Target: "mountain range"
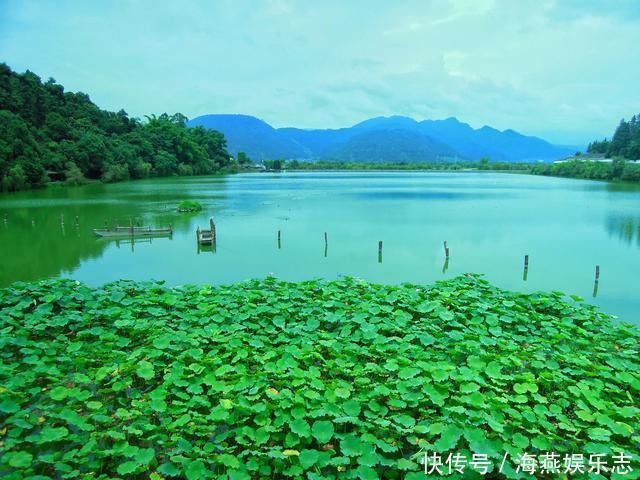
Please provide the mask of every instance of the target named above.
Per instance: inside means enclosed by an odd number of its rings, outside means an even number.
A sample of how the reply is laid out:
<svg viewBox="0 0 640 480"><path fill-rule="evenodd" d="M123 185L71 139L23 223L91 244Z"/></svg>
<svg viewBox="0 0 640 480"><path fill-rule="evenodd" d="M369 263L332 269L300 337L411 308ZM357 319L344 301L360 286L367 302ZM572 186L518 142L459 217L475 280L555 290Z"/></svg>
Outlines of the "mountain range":
<svg viewBox="0 0 640 480"><path fill-rule="evenodd" d="M576 150L565 146L554 145L537 137L523 135L511 129L501 131L488 126L475 129L453 117L442 120L427 120L419 121L403 116L376 117L346 128L326 129L274 128L264 121L252 116L235 114L211 114L197 117L188 122L189 126L201 126L222 132L226 138L229 152L235 155L242 151L254 160L282 159L315 160L331 160L353 162L439 162L459 160L478 160L485 156L494 161L521 162L528 161L552 161L572 154Z"/></svg>

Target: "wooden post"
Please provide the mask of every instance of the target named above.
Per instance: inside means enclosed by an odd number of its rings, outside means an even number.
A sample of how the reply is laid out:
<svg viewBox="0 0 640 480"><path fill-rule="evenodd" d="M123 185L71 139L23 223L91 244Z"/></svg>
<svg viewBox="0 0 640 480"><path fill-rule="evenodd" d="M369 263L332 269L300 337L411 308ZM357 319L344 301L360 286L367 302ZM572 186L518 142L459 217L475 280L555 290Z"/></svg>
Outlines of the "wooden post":
<svg viewBox="0 0 640 480"><path fill-rule="evenodd" d="M600 272L600 266L598 265L596 265L595 274L595 281L596 283L599 282Z"/></svg>
<svg viewBox="0 0 640 480"><path fill-rule="evenodd" d="M449 257L446 257L443 266L442 271L443 275L448 270L449 264Z"/></svg>
<svg viewBox="0 0 640 480"><path fill-rule="evenodd" d="M281 232L279 229L277 233L278 249L282 248L281 247Z"/></svg>
<svg viewBox="0 0 640 480"><path fill-rule="evenodd" d="M449 248L447 244L447 241L444 241L444 245L445 255L446 258L449 258Z"/></svg>
<svg viewBox="0 0 640 480"><path fill-rule="evenodd" d="M527 253L524 258L523 280L524 281L526 282L528 278L529 259L529 255Z"/></svg>
<svg viewBox="0 0 640 480"><path fill-rule="evenodd" d="M383 243L384 242L380 241L378 243L378 263L382 263L382 253Z"/></svg>
<svg viewBox="0 0 640 480"><path fill-rule="evenodd" d="M328 252L328 239L327 232L324 232L324 256L326 259Z"/></svg>
<svg viewBox="0 0 640 480"><path fill-rule="evenodd" d="M210 227L213 241L214 240L216 239L216 230L214 221L212 217L210 219Z"/></svg>

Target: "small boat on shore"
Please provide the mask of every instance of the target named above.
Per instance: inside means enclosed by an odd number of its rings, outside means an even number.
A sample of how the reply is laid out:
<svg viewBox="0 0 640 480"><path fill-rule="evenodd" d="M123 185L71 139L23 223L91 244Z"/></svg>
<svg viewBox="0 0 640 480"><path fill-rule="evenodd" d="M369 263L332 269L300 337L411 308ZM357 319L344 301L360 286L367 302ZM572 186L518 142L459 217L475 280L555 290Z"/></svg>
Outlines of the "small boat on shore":
<svg viewBox="0 0 640 480"><path fill-rule="evenodd" d="M113 228L101 229L94 229L94 233L98 236L111 238L116 237L147 237L170 236L172 235L173 231L171 226L164 228L152 228L151 226L137 227L133 226L129 227L121 226L117 226Z"/></svg>

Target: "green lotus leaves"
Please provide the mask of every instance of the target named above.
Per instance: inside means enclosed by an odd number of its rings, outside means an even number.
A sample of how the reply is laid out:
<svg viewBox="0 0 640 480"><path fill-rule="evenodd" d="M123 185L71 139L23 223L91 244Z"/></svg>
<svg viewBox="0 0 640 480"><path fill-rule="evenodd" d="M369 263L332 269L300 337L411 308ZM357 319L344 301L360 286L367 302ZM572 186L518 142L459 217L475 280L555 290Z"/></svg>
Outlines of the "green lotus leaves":
<svg viewBox="0 0 640 480"><path fill-rule="evenodd" d="M200 286L168 288L158 283L121 281L94 289L70 280L21 283L0 290L0 476L5 480L59 478L205 479L304 478L312 479L425 479L419 452L487 454L496 468L505 453L635 453L639 442L640 337L634 328L613 323L605 314L555 293L518 294L499 290L477 276L464 276L428 287L377 285L350 278L290 283L269 279L222 287ZM507 462L504 474L516 478L515 466Z"/></svg>
<svg viewBox="0 0 640 480"><path fill-rule="evenodd" d="M331 421L324 421L316 421L313 423L312 430L313 437L316 439L319 444L326 444L333 437L334 433L334 427Z"/></svg>
<svg viewBox="0 0 640 480"><path fill-rule="evenodd" d="M153 364L147 361L141 361L137 367L136 374L140 377L146 380L153 378L154 374L154 369Z"/></svg>

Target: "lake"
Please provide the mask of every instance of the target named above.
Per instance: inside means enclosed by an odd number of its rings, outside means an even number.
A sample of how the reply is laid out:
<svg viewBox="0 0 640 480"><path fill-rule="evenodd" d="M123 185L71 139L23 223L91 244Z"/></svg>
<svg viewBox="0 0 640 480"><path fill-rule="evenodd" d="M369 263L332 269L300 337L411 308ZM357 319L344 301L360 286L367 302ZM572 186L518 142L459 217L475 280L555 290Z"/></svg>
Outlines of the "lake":
<svg viewBox="0 0 640 480"><path fill-rule="evenodd" d="M375 282L427 284L469 272L480 273L500 287L521 291L556 290L579 296L626 321L640 324L640 186L590 181L483 172L314 172L273 174L261 173L225 176L158 179L105 185L100 183L75 188L51 187L43 190L0 195L0 245L2 256L0 287L18 281L67 276L94 286L122 278L140 280L161 279L172 285L191 283L228 283L272 274L286 280L353 275ZM130 218L144 225L174 226L173 237L117 241L95 237L92 229L114 224L129 225ZM195 228L208 228L208 218L214 215L218 237L216 250L197 248ZM175 205L185 199L200 201L205 209L199 214L177 214ZM594 298L594 271L600 264L601 278ZM447 240L451 256L445 266L443 242ZM524 255L529 254L529 268L525 280L523 269ZM383 241L382 262L378 257L378 240ZM328 236L328 246L325 252L324 231Z"/></svg>

